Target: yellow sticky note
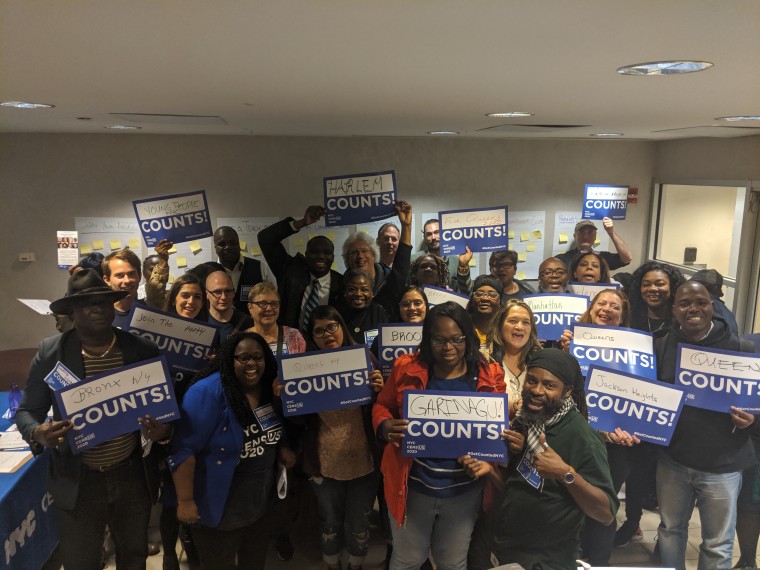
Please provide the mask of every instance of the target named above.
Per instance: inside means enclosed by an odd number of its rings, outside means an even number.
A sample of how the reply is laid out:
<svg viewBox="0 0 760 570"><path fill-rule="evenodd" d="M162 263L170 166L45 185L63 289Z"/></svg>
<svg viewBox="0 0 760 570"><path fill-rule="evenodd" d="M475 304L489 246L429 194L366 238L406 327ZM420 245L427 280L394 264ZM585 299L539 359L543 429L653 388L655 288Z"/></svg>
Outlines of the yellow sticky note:
<svg viewBox="0 0 760 570"><path fill-rule="evenodd" d="M193 241L191 242L190 242L189 246L193 254L196 254L203 249L199 241ZM241 247L243 250L245 249L243 245L246 242L241 242Z"/></svg>
<svg viewBox="0 0 760 570"><path fill-rule="evenodd" d="M245 252L247 249L248 248L247 243L245 240L240 240L240 248L242 252ZM192 249L192 245L191 243L191 247Z"/></svg>
<svg viewBox="0 0 760 570"><path fill-rule="evenodd" d="M308 233L308 240L310 240L317 236L315 235L317 234L309 232L311 233Z"/></svg>
<svg viewBox="0 0 760 570"><path fill-rule="evenodd" d="M128 247L131 249L136 249L140 248L140 244L138 239L136 238L129 238L128 243Z"/></svg>
<svg viewBox="0 0 760 570"><path fill-rule="evenodd" d="M520 237L520 241L522 242L529 241L530 239L530 232L526 232L528 231L524 232L521 232Z"/></svg>
<svg viewBox="0 0 760 570"><path fill-rule="evenodd" d="M102 250L104 247L104 241L102 240L94 240L93 243L93 248L96 250Z"/></svg>
<svg viewBox="0 0 760 570"><path fill-rule="evenodd" d="M364 227L359 227L358 226L357 231L367 233L369 233L368 228ZM332 239L331 237L330 239Z"/></svg>
<svg viewBox="0 0 760 570"><path fill-rule="evenodd" d="M325 232L325 236L332 241L335 242L335 233L331 231Z"/></svg>
<svg viewBox="0 0 760 570"><path fill-rule="evenodd" d="M600 244L600 240L601 239L597 238L594 243L595 246L599 246Z"/></svg>
<svg viewBox="0 0 760 570"><path fill-rule="evenodd" d="M172 246L168 251L169 254L176 254L177 252L176 245L172 245Z"/></svg>
<svg viewBox="0 0 760 570"><path fill-rule="evenodd" d="M529 242L526 246L526 252L534 252L536 249L536 244L531 242Z"/></svg>
<svg viewBox="0 0 760 570"><path fill-rule="evenodd" d="M175 276L174 275L170 273L168 277L168 284L173 284L175 280Z"/></svg>
<svg viewBox="0 0 760 570"><path fill-rule="evenodd" d="M525 262L527 258L527 257L525 252L518 252L518 262Z"/></svg>
<svg viewBox="0 0 760 570"><path fill-rule="evenodd" d="M331 269L336 270L336 272L338 268L337 266L337 262L334 261L332 265L331 264Z"/></svg>
<svg viewBox="0 0 760 570"><path fill-rule="evenodd" d="M525 271L518 271L516 274L516 278L519 280L525 280L527 277Z"/></svg>
<svg viewBox="0 0 760 570"><path fill-rule="evenodd" d="M113 239L109 241L110 249L112 250L116 250L121 249L122 245L119 239Z"/></svg>
<svg viewBox="0 0 760 570"><path fill-rule="evenodd" d="M559 236L559 243L562 244L566 244L568 241L568 234L566 233L560 233Z"/></svg>
<svg viewBox="0 0 760 570"><path fill-rule="evenodd" d="M177 266L178 268L182 268L187 267L187 259L184 257L178 257L176 258Z"/></svg>
<svg viewBox="0 0 760 570"><path fill-rule="evenodd" d="M262 251L260 247L251 244L250 253L255 256L260 256L262 255Z"/></svg>
<svg viewBox="0 0 760 570"><path fill-rule="evenodd" d="M508 249L514 251L514 243L511 241L509 241L508 244Z"/></svg>
<svg viewBox="0 0 760 570"><path fill-rule="evenodd" d="M476 267L476 260L474 256L471 260L470 258L469 264L468 262L469 267Z"/></svg>
<svg viewBox="0 0 760 570"><path fill-rule="evenodd" d="M539 240L542 238L542 234L540 230L534 230L532 233L534 239Z"/></svg>
<svg viewBox="0 0 760 570"><path fill-rule="evenodd" d="M83 255L87 255L91 253L92 253L92 248L90 245L82 244L79 249L80 249L80 254Z"/></svg>
<svg viewBox="0 0 760 570"><path fill-rule="evenodd" d="M293 240L294 246L299 248L304 246L305 242L303 238L301 237L294 237Z"/></svg>
<svg viewBox="0 0 760 570"><path fill-rule="evenodd" d="M515 235L515 233L513 229L509 229L508 232L508 238L510 239L514 239Z"/></svg>

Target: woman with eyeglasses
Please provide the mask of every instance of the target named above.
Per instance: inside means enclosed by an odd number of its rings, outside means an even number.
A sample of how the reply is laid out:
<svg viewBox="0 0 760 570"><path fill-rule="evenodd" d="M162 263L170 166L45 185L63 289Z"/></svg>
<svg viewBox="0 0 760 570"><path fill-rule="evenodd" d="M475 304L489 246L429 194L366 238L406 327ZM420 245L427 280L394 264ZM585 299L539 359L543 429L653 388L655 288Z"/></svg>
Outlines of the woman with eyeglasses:
<svg viewBox="0 0 760 570"><path fill-rule="evenodd" d="M248 308L254 324L246 332L256 332L263 337L276 357L289 354L303 353L306 349L306 344L304 338L298 330L285 326L280 326L277 322L280 311L280 297L275 285L268 281L264 281L253 286L248 295Z"/></svg>
<svg viewBox="0 0 760 570"><path fill-rule="evenodd" d="M520 299L525 295L533 294L536 292L529 285L515 278L519 258L517 252L512 250L503 250L493 252L489 258L489 266L491 274L497 278L502 284L503 294L500 302L503 303L511 299Z"/></svg>
<svg viewBox="0 0 760 570"><path fill-rule="evenodd" d="M386 442L381 469L384 477L384 487L390 513L394 547L390 567L395 570L417 570L431 551L437 567L445 569L465 568L470 537L480 509L482 493L482 479L471 479L458 459L413 458L400 455L400 444L408 424L403 411L404 392L408 390L426 390L505 392L502 368L495 362L488 363L480 351L472 320L464 308L452 302L447 302L430 309L424 323L420 350L414 354L399 357L373 409L373 423L378 436Z"/></svg>
<svg viewBox="0 0 760 570"><path fill-rule="evenodd" d="M471 297L468 306L468 311L472 317L476 335L478 336L481 351L486 348L487 340L487 336L496 313L499 309L503 291L502 283L499 279L491 275L480 275L475 280Z"/></svg>
<svg viewBox="0 0 760 570"><path fill-rule="evenodd" d="M197 375L182 401L181 414L172 443L172 452L169 458L178 499L177 517L181 522L193 525L191 530L204 570L238 568L264 570L270 530L265 517L273 503L279 463L288 468L295 464L295 456L285 443L279 399L274 396L272 385L277 373L277 363L267 343L259 334L245 332L231 335L222 347L218 357Z"/></svg>

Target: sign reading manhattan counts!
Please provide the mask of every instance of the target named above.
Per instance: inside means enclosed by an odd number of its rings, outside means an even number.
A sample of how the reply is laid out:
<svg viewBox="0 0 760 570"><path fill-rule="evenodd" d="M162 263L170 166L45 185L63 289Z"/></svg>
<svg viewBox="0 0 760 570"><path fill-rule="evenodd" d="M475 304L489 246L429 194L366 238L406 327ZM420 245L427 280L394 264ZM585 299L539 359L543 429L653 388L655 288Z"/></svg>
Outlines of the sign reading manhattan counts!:
<svg viewBox="0 0 760 570"><path fill-rule="evenodd" d="M395 171L388 171L327 177L323 178L324 193L325 223L327 227L341 226L371 222L388 218L396 215L395 206L397 197Z"/></svg>
<svg viewBox="0 0 760 570"><path fill-rule="evenodd" d="M600 185L586 184L585 189L582 213L582 218L592 220L601 220L606 217L616 220L624 220L626 216L628 197L628 186L622 186Z"/></svg>
<svg viewBox="0 0 760 570"><path fill-rule="evenodd" d="M439 212L440 244L441 255L460 254L466 253L466 247L475 252L489 252L508 248L508 210L507 206L482 209L451 210Z"/></svg>
<svg viewBox="0 0 760 570"><path fill-rule="evenodd" d="M589 304L588 296L569 294L537 294L524 296L523 301L531 307L536 325L538 339L554 341L559 340L565 329L569 330L586 310Z"/></svg>
<svg viewBox="0 0 760 570"><path fill-rule="evenodd" d="M173 195L142 200L136 200L132 202L141 232L148 247L154 247L160 240L166 239L176 243L181 243L211 236L213 232L204 191Z"/></svg>

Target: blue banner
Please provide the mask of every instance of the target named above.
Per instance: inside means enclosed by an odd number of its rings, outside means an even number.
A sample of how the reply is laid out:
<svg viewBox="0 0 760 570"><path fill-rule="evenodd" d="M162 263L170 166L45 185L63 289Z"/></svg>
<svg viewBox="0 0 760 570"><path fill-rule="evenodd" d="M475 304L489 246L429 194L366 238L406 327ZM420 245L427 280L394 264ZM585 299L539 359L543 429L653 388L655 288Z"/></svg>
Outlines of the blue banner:
<svg viewBox="0 0 760 570"><path fill-rule="evenodd" d="M524 296L523 301L531 307L536 325L538 339L549 341L559 340L565 330L570 330L575 323L588 308L589 300L587 296L570 294L537 294Z"/></svg>
<svg viewBox="0 0 760 570"><path fill-rule="evenodd" d="M153 309L134 302L127 319L128 325L125 329L130 333L147 338L156 344L166 357L172 379L176 382L181 382L189 379L206 364L218 345L219 332L217 327L208 323Z"/></svg>
<svg viewBox="0 0 760 570"><path fill-rule="evenodd" d="M439 212L440 244L440 251L442 256L466 253L466 247L475 252L488 252L508 249L509 242L508 235L508 206L499 207L443 211Z"/></svg>
<svg viewBox="0 0 760 570"><path fill-rule="evenodd" d="M404 416L409 422L402 441L402 455L416 457L457 458L464 455L491 462L507 462L507 446L500 433L508 427L508 397L505 393L463 392L451 391L406 390L404 394Z"/></svg>
<svg viewBox="0 0 760 570"><path fill-rule="evenodd" d="M403 354L412 354L418 350L422 335L422 329L423 325L419 324L403 323L395 323L391 324L379 324L378 358L383 377L387 378L391 371L396 359Z"/></svg>
<svg viewBox="0 0 760 570"><path fill-rule="evenodd" d="M81 381L78 377L59 361L58 361L53 369L43 380L54 390L57 390L70 385L77 383Z"/></svg>
<svg viewBox="0 0 760 570"><path fill-rule="evenodd" d="M325 226L330 227L364 223L385 219L396 215L395 206L397 198L395 171L390 170L377 172L327 177L323 178L325 218Z"/></svg>
<svg viewBox="0 0 760 570"><path fill-rule="evenodd" d="M326 350L286 356L279 359L279 377L282 388L280 395L285 416L299 415L359 406L373 402L374 394L368 382L369 373L372 367L368 349L365 345L355 345L331 350Z"/></svg>
<svg viewBox="0 0 760 570"><path fill-rule="evenodd" d="M625 373L591 365L586 380L585 388L589 424L595 429L612 433L617 427L624 430L644 441L665 446L669 444L685 400L682 389L653 380L649 380Z"/></svg>
<svg viewBox="0 0 760 570"><path fill-rule="evenodd" d="M622 327L613 327L576 323L573 327L573 339L570 345L570 352L580 364L582 373L586 375L590 366L595 365L653 380L657 380L657 372L653 337L650 333Z"/></svg>
<svg viewBox="0 0 760 570"><path fill-rule="evenodd" d="M62 417L71 420L73 427L66 435L72 450L75 454L121 435L140 429L136 419L148 414L163 423L179 419L179 412L165 357L161 357L144 361L83 380L54 392Z"/></svg>
<svg viewBox="0 0 760 570"><path fill-rule="evenodd" d="M722 350L683 344L679 344L676 372L676 386L682 387L687 394L686 405L730 414L730 407L734 406L755 414L760 413L760 355Z"/></svg>
<svg viewBox="0 0 760 570"><path fill-rule="evenodd" d="M586 184L585 188L582 212L582 219L595 220L601 220L606 217L616 220L624 220L626 216L628 195L628 186L622 186L598 185Z"/></svg>
<svg viewBox="0 0 760 570"><path fill-rule="evenodd" d="M165 239L178 243L190 241L212 236L213 231L206 201L205 191L201 191L133 201L133 206L142 235L148 247L154 247L160 240Z"/></svg>

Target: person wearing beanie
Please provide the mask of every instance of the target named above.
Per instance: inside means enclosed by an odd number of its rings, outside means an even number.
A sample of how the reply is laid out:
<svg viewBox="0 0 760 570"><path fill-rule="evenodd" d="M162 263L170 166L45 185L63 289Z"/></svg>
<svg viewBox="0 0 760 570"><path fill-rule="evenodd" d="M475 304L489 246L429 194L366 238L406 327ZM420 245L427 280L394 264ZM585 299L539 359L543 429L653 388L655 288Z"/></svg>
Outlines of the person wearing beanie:
<svg viewBox="0 0 760 570"><path fill-rule="evenodd" d="M489 258L489 263L490 273L501 281L503 290L501 302L503 304L512 298L522 299L524 295L534 294L535 290L526 283L519 280L515 279L518 261L518 255L516 251L508 250L500 250L492 253Z"/></svg>
<svg viewBox="0 0 760 570"><path fill-rule="evenodd" d="M473 290L470 301L468 305L468 311L472 316L476 334L478 335L481 350L485 349L487 345L487 336L490 330L493 319L500 307L500 300L502 296L503 289L501 281L497 278L491 275L481 275L476 278L473 286Z"/></svg>

